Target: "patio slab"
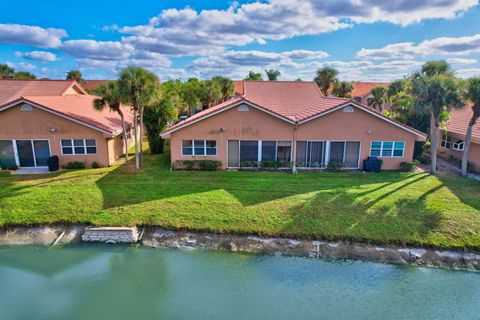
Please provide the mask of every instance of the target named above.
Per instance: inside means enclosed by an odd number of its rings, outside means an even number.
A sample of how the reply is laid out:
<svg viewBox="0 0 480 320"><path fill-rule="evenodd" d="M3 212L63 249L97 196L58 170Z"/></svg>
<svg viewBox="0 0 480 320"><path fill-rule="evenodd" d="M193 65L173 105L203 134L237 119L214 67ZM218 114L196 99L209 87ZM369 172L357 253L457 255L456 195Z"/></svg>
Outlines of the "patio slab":
<svg viewBox="0 0 480 320"><path fill-rule="evenodd" d="M45 174L54 173L48 171L48 168L19 168L19 169L11 171L9 172L13 175L30 174Z"/></svg>

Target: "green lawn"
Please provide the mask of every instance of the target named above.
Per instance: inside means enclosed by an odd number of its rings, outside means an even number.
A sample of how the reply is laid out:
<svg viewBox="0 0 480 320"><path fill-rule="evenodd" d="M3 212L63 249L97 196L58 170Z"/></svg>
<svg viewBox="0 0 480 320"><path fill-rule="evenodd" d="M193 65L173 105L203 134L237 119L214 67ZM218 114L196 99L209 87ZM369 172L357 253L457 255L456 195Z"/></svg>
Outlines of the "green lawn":
<svg viewBox="0 0 480 320"><path fill-rule="evenodd" d="M136 175L122 166L108 168L61 172L51 175L11 176L0 173L0 225L24 225L54 223L91 223L97 225L157 225L169 228L178 228L222 232L255 233L265 235L284 235L293 237L361 240L379 243L399 243L429 245L441 247L474 247L480 250L480 182L453 176L434 177L424 173L385 172L380 174L350 173L308 173L298 174L259 172L192 172L168 170L168 156L147 156L144 169Z"/></svg>

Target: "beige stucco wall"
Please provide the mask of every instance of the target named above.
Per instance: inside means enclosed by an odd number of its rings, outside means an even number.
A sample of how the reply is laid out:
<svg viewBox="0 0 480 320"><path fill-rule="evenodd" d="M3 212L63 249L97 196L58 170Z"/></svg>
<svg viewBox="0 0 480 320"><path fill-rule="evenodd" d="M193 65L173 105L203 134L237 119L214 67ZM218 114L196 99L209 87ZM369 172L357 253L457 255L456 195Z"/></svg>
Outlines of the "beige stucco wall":
<svg viewBox="0 0 480 320"><path fill-rule="evenodd" d="M439 138L439 142L438 155L443 158L450 160L450 158L455 158L453 159L461 160L463 156L463 151L452 150L453 144L456 140L465 140L465 136L463 135L452 133L447 133L451 138L451 145L450 149L443 148L441 145L441 139L442 133ZM470 146L469 157L469 161L473 166L473 170L480 173L480 141L472 141Z"/></svg>
<svg viewBox="0 0 480 320"><path fill-rule="evenodd" d="M107 143L109 158L110 163L112 164L119 158L124 155L124 142L122 138L122 134L119 135L113 138L109 138L107 139ZM128 147L129 149L133 144L133 140L132 138L128 140L127 139ZM132 133L133 135L133 130Z"/></svg>
<svg viewBox="0 0 480 320"><path fill-rule="evenodd" d="M363 161L369 154L371 141L405 141L405 150L403 158L384 158L383 169L388 170L399 169L400 161L412 161L415 135L371 115L359 109L355 108L353 113L344 113L341 109L301 125L296 126L251 107L249 112L239 112L237 107L230 109L177 131L171 134L171 160L213 159L221 161L224 169L227 163L227 146L228 140L286 140L291 141L314 140L344 140L361 142L360 157L361 167L363 167ZM217 156L182 156L181 151L182 140L217 140Z"/></svg>
<svg viewBox="0 0 480 320"><path fill-rule="evenodd" d="M98 131L55 115L37 108L33 107L32 111L20 111L20 105L0 112L0 140L39 139L49 139L51 155L58 155L60 160L60 166L68 162L73 161L85 162L89 167L94 160L103 166L107 166L111 164L104 134ZM95 139L97 147L97 155L61 155L61 139ZM50 132L51 127L55 129L55 133Z"/></svg>

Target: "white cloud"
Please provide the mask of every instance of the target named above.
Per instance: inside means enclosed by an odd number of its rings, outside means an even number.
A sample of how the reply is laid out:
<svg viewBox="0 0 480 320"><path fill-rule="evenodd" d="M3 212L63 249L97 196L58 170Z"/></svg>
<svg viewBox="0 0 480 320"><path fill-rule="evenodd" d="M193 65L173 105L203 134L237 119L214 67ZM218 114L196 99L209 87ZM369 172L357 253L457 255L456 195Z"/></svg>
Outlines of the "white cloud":
<svg viewBox="0 0 480 320"><path fill-rule="evenodd" d="M415 56L442 55L464 55L476 52L480 52L480 33L472 36L458 37L442 37L424 41L418 44L411 42L407 42L390 44L378 49L362 49L356 53L358 58L379 59L411 58Z"/></svg>
<svg viewBox="0 0 480 320"><path fill-rule="evenodd" d="M84 59L107 60L117 60L126 59L134 50L133 46L119 42L113 41L78 40L70 40L64 42L61 47L64 52L77 58Z"/></svg>
<svg viewBox="0 0 480 320"><path fill-rule="evenodd" d="M170 55L205 55L215 50L222 50L227 46L243 46L253 42L264 43L268 40L279 40L304 35L315 35L353 26L356 23L390 22L395 24L406 25L427 19L440 18L454 18L478 4L476 0L431 0L421 1L403 0L395 1L373 0L328 0L324 1L308 0L271 0L266 2L254 2L240 5L236 2L226 10L207 10L197 11L191 8L164 10L145 25L122 27L119 31L127 35L122 40L138 48Z"/></svg>
<svg viewBox="0 0 480 320"><path fill-rule="evenodd" d="M48 28L42 28L37 26L33 26L13 24L0 24L0 44L26 45L45 48L54 48L59 47L61 43L61 38L67 37L67 33L64 29Z"/></svg>
<svg viewBox="0 0 480 320"><path fill-rule="evenodd" d="M14 69L17 71L27 70L31 70L36 68L36 66L30 63L20 62L16 63L8 61L6 63L9 67Z"/></svg>
<svg viewBox="0 0 480 320"><path fill-rule="evenodd" d="M480 68L467 68L463 69L460 69L456 71L455 75L462 78L479 77L480 77Z"/></svg>
<svg viewBox="0 0 480 320"><path fill-rule="evenodd" d="M58 57L54 54L50 52L44 51L33 51L29 52L15 52L15 56L31 60L37 60L47 62L52 62L58 60Z"/></svg>
<svg viewBox="0 0 480 320"><path fill-rule="evenodd" d="M447 61L447 62L454 65L464 65L473 64L478 62L478 60L469 58L449 58L445 60Z"/></svg>

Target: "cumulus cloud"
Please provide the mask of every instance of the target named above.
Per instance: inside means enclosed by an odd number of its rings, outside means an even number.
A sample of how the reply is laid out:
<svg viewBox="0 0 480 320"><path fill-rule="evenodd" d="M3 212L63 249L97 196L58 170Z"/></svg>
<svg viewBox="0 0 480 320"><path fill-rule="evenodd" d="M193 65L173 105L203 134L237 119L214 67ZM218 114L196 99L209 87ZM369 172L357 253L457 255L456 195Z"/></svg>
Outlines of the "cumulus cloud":
<svg viewBox="0 0 480 320"><path fill-rule="evenodd" d="M20 62L16 63L8 61L6 63L9 67L15 69L16 71L20 71L17 69L24 70L31 70L36 68L36 66L30 63Z"/></svg>
<svg viewBox="0 0 480 320"><path fill-rule="evenodd" d="M254 42L263 43L267 40L279 40L304 35L314 35L350 27L357 23L371 23L380 21L406 25L427 19L438 18L453 18L478 4L476 0L432 0L420 1L404 0L394 1L372 0L328 0L324 1L308 0L272 0L265 2L257 2L241 4L235 3L226 10L207 10L197 11L191 8L163 10L159 15L151 19L147 25L129 26L118 29L126 35L122 40L138 48L170 55L202 55L215 50L221 50L227 46L242 46Z"/></svg>
<svg viewBox="0 0 480 320"><path fill-rule="evenodd" d="M134 47L130 45L115 41L106 41L84 40L71 40L63 42L61 49L68 54L78 58L84 59L107 60L117 60L126 59L134 51Z"/></svg>
<svg viewBox="0 0 480 320"><path fill-rule="evenodd" d="M15 52L15 56L31 60L37 60L45 62L52 62L58 60L58 57L53 53L45 51L32 51L30 52Z"/></svg>
<svg viewBox="0 0 480 320"><path fill-rule="evenodd" d="M46 48L55 48L61 46L61 39L67 36L67 32L63 29L49 28L42 28L37 26L33 26L14 24L0 24L0 44L25 45Z"/></svg>
<svg viewBox="0 0 480 320"><path fill-rule="evenodd" d="M473 64L478 62L478 60L470 58L450 58L446 59L446 61L451 64L458 65L464 65Z"/></svg>
<svg viewBox="0 0 480 320"><path fill-rule="evenodd" d="M409 42L390 44L381 48L373 49L363 49L356 53L358 58L377 59L393 59L402 58L400 59L410 58L416 56L439 55L461 55L470 54L476 52L480 52L480 33L472 36L456 37L442 37L424 41L417 44Z"/></svg>

